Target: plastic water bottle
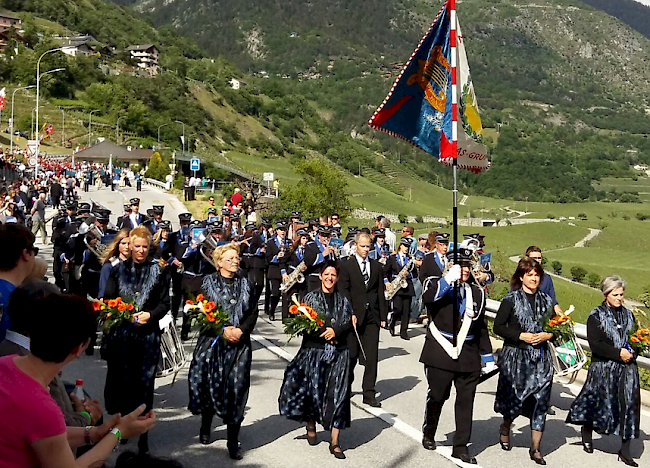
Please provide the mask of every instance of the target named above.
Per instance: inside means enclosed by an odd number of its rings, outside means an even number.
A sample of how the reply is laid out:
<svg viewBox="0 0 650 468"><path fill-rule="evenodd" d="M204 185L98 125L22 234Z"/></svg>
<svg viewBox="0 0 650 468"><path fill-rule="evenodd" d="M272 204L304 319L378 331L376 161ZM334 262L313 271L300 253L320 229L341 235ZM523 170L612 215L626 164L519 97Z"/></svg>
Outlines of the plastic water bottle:
<svg viewBox="0 0 650 468"><path fill-rule="evenodd" d="M84 381L81 379L77 379L76 381L76 385L73 391L73 395L75 395L79 400L83 402L85 399L85 394L83 388Z"/></svg>

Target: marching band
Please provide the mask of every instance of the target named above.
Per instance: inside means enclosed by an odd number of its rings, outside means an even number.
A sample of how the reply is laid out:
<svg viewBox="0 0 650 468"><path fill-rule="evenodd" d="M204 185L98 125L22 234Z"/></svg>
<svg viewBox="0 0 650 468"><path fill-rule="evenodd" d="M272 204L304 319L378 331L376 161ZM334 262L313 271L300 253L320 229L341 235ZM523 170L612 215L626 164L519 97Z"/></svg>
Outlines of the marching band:
<svg viewBox="0 0 650 468"><path fill-rule="evenodd" d="M399 337L409 341L409 322L427 320L425 343L420 357L428 384L422 446L433 451L438 420L453 383L455 390L456 431L453 436L452 456L468 464L477 463L469 451L474 396L479 382L500 372L495 409L504 415L499 433L502 450L510 450L510 425L518 415L530 416L532 432L531 460L545 465L540 446L554 369L546 343L551 334L538 332L535 325L549 306L548 296L536 292L542 267L529 259L521 262L513 280L513 291L505 298L493 329L506 340L496 368L485 319L486 285L494 281L482 234L467 234L460 245L450 247L450 234L439 231L413 238L413 229L405 225L393 251L386 239L390 230L384 221L372 230L349 225L345 238L338 220L323 218L304 221L296 211L287 219L261 218L259 224L248 220L249 207L234 215L225 207L220 215L213 204L205 210L206 220L193 220L190 212L178 215L178 231L164 218L164 206L156 205L140 214L140 199L132 197L114 226L110 221L110 210L99 204L64 199L53 222L54 278L62 290L97 299L110 299L131 292L141 304L137 325L113 330L102 338L101 356L109 362L105 394L108 412L127 413L144 401L148 411L153 405L153 377L181 368L186 361L181 341L188 341L192 327L190 315L182 310L186 300L201 294L223 307L229 318L223 341L210 333L201 332L190 367L190 411L201 416L200 443L209 444L213 417L218 415L228 426L228 451L233 460L242 458L239 434L248 395L252 354L249 338L258 316L258 303L264 295L264 315L274 322L280 304L282 321L289 318L292 301L326 304L331 324L345 323L348 307L350 324L337 329L345 343L324 325L314 336L304 336L302 354L316 360L333 375L317 375L311 384L300 381L301 376L315 372L296 360L288 368L279 402L281 415L307 422L308 439L311 445L316 421L332 431L331 454L344 459L337 431L350 425L347 405L357 362L365 366L362 383L364 405L381 407L375 392L380 329L385 327L393 337L400 321ZM309 413L323 408L293 407L302 385L313 385L310 390L321 397L320 405L337 401L336 417ZM180 339L172 325L165 330L157 325L169 310L173 319L182 314ZM321 387L328 378L345 383L333 397ZM622 461L633 462L624 448L639 426L633 426L624 437ZM125 396L116 389L128 381L133 392ZM139 440L140 452L149 451L146 433ZM579 423L583 421L577 411L571 418ZM589 428L600 428L589 420Z"/></svg>

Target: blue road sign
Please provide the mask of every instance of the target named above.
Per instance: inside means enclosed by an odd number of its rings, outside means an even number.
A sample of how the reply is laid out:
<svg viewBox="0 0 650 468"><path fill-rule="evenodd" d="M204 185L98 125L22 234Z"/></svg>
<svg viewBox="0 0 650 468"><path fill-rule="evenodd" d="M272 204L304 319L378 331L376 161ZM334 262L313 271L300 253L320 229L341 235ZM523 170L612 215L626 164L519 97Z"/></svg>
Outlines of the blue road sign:
<svg viewBox="0 0 650 468"><path fill-rule="evenodd" d="M190 170L195 171L199 171L200 169L200 159L196 158L194 158L190 160Z"/></svg>

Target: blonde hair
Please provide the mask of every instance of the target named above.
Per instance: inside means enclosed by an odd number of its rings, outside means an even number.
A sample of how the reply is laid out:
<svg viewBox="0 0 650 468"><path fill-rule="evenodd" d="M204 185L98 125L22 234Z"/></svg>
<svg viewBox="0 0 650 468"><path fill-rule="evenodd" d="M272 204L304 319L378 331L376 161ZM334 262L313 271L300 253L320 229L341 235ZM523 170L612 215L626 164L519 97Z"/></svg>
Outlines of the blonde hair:
<svg viewBox="0 0 650 468"><path fill-rule="evenodd" d="M158 229L154 235L153 238L153 242L156 247L158 247L162 239L162 235L163 231L166 231L163 229Z"/></svg>
<svg viewBox="0 0 650 468"><path fill-rule="evenodd" d="M149 245L151 245L151 234L149 230L141 225L136 227L130 231L129 236L132 245L137 238L146 239Z"/></svg>
<svg viewBox="0 0 650 468"><path fill-rule="evenodd" d="M106 250L99 261L103 264L115 257L119 257L119 246L120 242L126 238L129 238L130 231L127 229L121 229L116 235L109 246Z"/></svg>
<svg viewBox="0 0 650 468"><path fill-rule="evenodd" d="M26 278L24 279L22 284L28 283L28 282L36 280L43 280L47 272L47 264L45 260L41 258L35 257L32 269Z"/></svg>
<svg viewBox="0 0 650 468"><path fill-rule="evenodd" d="M225 244L220 246L215 249L212 255L213 260L216 266L217 265L225 253L229 250L234 250L239 256L240 250L238 245L234 243Z"/></svg>

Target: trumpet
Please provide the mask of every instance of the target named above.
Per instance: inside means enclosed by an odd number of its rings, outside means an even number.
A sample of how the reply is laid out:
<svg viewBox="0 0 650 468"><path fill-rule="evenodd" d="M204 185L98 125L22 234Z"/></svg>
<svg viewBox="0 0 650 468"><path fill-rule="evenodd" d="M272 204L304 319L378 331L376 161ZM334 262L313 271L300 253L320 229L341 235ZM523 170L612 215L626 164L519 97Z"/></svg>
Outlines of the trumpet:
<svg viewBox="0 0 650 468"><path fill-rule="evenodd" d="M304 261L301 261L297 266L288 276L287 280L282 283L280 287L280 292L284 293L291 289L296 283L303 283L305 279L303 272L307 269L306 265Z"/></svg>
<svg viewBox="0 0 650 468"><path fill-rule="evenodd" d="M407 263L400 271L393 281L387 284L385 291L385 296L386 300L391 300L398 291L402 288L406 288L408 284L406 279L415 262L415 260L412 256Z"/></svg>

